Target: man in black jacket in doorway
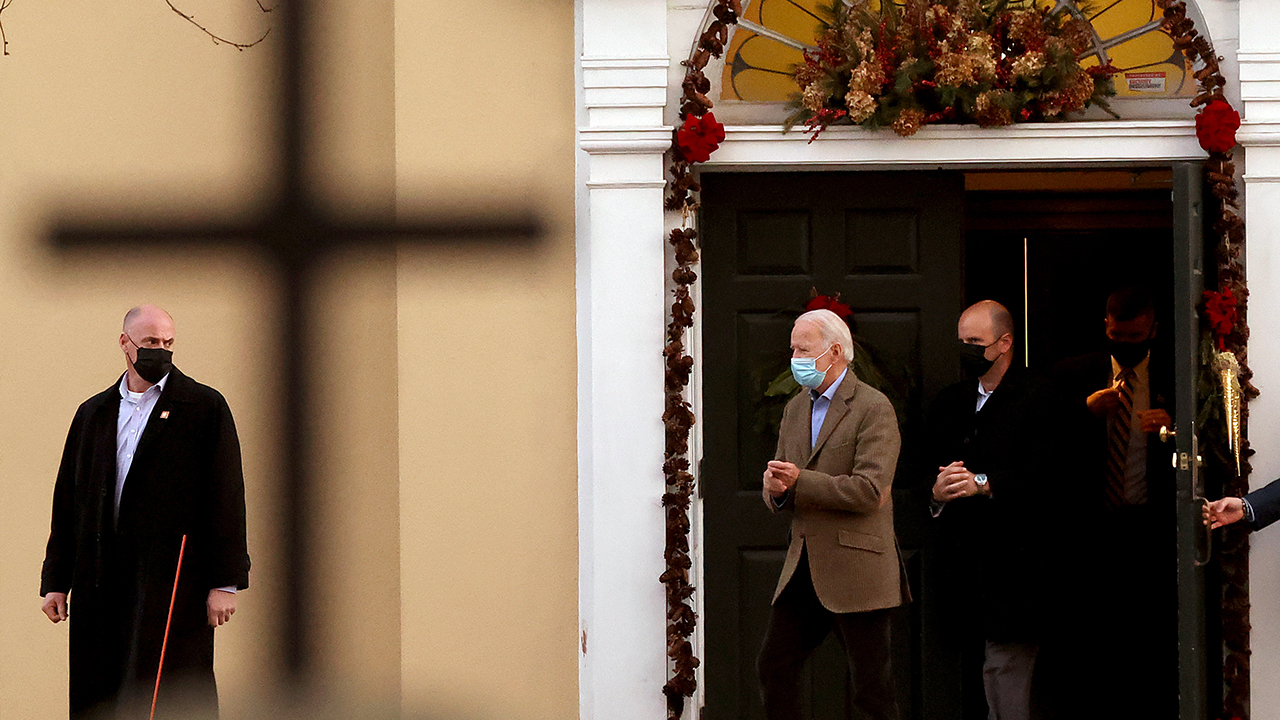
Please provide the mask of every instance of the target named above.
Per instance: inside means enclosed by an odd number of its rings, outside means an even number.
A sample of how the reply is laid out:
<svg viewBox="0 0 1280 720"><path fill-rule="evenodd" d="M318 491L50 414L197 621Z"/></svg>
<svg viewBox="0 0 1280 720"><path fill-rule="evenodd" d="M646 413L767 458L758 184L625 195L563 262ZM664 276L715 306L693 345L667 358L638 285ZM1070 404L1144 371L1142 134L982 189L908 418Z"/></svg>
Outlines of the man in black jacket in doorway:
<svg viewBox="0 0 1280 720"><path fill-rule="evenodd" d="M958 644L962 660L962 689L966 718L987 717L1003 720L1028 720L1031 710L1031 681L1037 658L1045 608L1044 544L1051 507L1038 421L1048 406L1046 386L1014 362L1014 323L1007 308L987 299L964 310L958 324L962 368L967 379L943 389L932 402L927 421L924 450L932 482L930 507L939 531L938 546L948 633ZM978 682L977 658L981 658L981 686Z"/></svg>
<svg viewBox="0 0 1280 720"><path fill-rule="evenodd" d="M70 714L73 719L147 718L169 624L156 717L217 718L217 697L213 671L214 628L228 621L236 609L237 591L248 587L244 490L239 443L229 407L220 393L185 376L171 363L174 328L170 315L156 306L140 306L127 313L119 342L127 370L117 383L82 404L73 419L55 485L51 528L42 575L43 612L55 623L70 618Z"/></svg>

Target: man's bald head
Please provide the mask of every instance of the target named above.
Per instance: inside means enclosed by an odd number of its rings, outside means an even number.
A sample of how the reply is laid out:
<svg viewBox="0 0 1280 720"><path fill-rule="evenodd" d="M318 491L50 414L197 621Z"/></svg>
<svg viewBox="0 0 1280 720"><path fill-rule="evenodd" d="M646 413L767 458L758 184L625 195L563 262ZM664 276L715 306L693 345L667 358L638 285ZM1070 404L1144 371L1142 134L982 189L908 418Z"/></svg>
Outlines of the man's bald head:
<svg viewBox="0 0 1280 720"><path fill-rule="evenodd" d="M991 334L987 341L988 343L996 340L1008 333L1011 337L1014 332L1014 323L1012 315L1006 307L994 300L982 300L972 305L962 313L961 320L962 325L972 325L976 323L979 326L985 325Z"/></svg>
<svg viewBox="0 0 1280 720"><path fill-rule="evenodd" d="M173 320L167 311L154 305L143 304L132 308L125 315L122 328L125 333L130 333L133 328L141 323L149 324L158 320L173 325Z"/></svg>

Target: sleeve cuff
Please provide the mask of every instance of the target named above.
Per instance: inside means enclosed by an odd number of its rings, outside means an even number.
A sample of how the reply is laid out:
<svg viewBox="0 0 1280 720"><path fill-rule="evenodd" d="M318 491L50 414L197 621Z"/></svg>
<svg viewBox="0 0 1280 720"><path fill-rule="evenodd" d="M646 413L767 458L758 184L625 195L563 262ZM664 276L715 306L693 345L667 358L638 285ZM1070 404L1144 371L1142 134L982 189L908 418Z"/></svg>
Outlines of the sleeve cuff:
<svg viewBox="0 0 1280 720"><path fill-rule="evenodd" d="M1244 515L1244 519L1251 524L1256 524L1256 516L1253 507L1247 498L1241 497Z"/></svg>

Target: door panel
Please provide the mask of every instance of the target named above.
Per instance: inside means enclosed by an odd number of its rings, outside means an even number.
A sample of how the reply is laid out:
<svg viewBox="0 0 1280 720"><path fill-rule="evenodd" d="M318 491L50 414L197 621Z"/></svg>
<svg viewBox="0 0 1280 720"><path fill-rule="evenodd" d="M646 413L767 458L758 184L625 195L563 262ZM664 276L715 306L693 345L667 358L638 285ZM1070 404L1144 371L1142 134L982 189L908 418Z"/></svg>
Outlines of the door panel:
<svg viewBox="0 0 1280 720"><path fill-rule="evenodd" d="M853 308L857 334L891 385L904 430L903 466L910 459L924 400L957 377L954 326L962 306L963 179L959 173L756 173L703 175L704 439L702 482L706 536L706 718L763 718L755 666L788 538L789 515L768 513L759 492L765 462L773 457L780 404L765 402L765 389L788 366L790 326L815 287L824 294L838 293ZM944 678L954 677L954 660L936 645L927 602L915 602L895 617L894 638L898 688L903 718L954 717L955 689ZM915 596L922 598L922 568L929 562L923 493L902 469L894 488L898 533ZM813 718L848 718L849 679L840 648L830 639L813 660L807 685ZM927 661L937 682L922 683L921 671Z"/></svg>
<svg viewBox="0 0 1280 720"><path fill-rule="evenodd" d="M1203 171L1199 163L1183 163L1174 166L1174 328L1176 393L1177 511L1178 539L1177 568L1178 578L1179 720L1206 720L1208 715L1205 580L1204 564L1207 560L1206 532L1201 521L1201 500L1205 492L1199 477L1199 455L1196 420L1198 410L1197 385L1200 329L1197 309L1204 286L1203 269L1202 185Z"/></svg>

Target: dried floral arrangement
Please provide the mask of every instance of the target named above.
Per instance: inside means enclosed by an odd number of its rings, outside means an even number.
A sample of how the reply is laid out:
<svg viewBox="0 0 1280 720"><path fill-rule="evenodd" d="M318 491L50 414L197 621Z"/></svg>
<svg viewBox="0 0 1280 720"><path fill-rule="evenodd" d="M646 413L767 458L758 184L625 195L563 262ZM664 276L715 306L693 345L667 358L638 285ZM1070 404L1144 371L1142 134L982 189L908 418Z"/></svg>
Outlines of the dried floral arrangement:
<svg viewBox="0 0 1280 720"><path fill-rule="evenodd" d="M1020 122L1054 121L1096 104L1116 117L1105 98L1115 95L1112 66L1082 67L1076 56L1090 48L1089 23L1031 0L909 0L901 7L886 0L873 9L870 2L851 5L836 0L824 9L824 28L793 74L799 87L788 127L802 123L814 139L832 124L855 124L873 127L891 126L898 135L911 136L927 123L963 123L994 127Z"/></svg>

